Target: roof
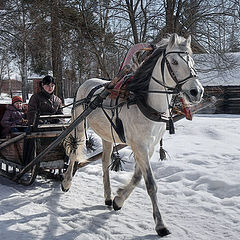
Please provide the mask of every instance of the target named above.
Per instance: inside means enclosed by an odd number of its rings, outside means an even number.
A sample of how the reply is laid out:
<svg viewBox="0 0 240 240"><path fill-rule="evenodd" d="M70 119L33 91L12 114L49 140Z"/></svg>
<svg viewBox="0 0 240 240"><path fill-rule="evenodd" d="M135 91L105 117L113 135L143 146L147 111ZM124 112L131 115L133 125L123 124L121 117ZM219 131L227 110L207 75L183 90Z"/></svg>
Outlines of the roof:
<svg viewBox="0 0 240 240"><path fill-rule="evenodd" d="M229 53L221 56L214 54L198 54L194 55L195 65L196 69L197 69L200 81L203 85L204 86L217 86L221 85L226 86L240 86L240 53Z"/></svg>

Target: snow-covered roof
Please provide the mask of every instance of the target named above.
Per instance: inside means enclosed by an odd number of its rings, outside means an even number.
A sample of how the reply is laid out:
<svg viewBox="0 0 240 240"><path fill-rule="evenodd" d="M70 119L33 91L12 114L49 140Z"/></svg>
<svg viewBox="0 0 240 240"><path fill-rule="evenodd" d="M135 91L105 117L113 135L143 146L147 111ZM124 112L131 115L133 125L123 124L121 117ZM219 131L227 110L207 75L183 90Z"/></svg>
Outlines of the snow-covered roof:
<svg viewBox="0 0 240 240"><path fill-rule="evenodd" d="M229 86L227 85L234 86L240 86L240 53L229 53L219 57L221 56L210 54L204 54L194 55L195 64L197 64L195 66L198 72L199 78L201 82L204 86L214 86L218 85Z"/></svg>

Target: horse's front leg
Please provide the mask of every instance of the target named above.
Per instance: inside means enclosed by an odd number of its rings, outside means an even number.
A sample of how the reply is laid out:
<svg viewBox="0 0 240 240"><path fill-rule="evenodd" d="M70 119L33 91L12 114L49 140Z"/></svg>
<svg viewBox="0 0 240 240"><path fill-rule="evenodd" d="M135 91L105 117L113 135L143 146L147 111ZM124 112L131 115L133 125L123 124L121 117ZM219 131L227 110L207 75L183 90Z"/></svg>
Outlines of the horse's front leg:
<svg viewBox="0 0 240 240"><path fill-rule="evenodd" d="M148 194L150 197L152 202L153 212L153 217L156 225L155 229L159 236L164 236L170 234L169 230L166 228L164 224L158 207L157 192L157 186L154 179L150 165L149 166L149 163L145 165L147 166L142 166L142 170L144 179Z"/></svg>
<svg viewBox="0 0 240 240"><path fill-rule="evenodd" d="M168 230L165 226L163 221L158 207L157 192L157 186L152 173L151 167L149 163L149 160L152 154L152 151L149 152L146 148L146 146L143 146L137 145L137 147L133 146L132 147L133 152L134 150L136 162L138 165L140 169L144 179L148 194L150 197L152 203L153 211L153 216L156 226L155 224L155 229L159 236L164 236L170 234Z"/></svg>
<svg viewBox="0 0 240 240"><path fill-rule="evenodd" d="M111 156L113 148L113 143L109 142L106 141L102 139L103 154L102 155L102 164L103 176L104 192L105 204L109 206L113 205L112 204L111 191L111 187L109 173L109 168Z"/></svg>

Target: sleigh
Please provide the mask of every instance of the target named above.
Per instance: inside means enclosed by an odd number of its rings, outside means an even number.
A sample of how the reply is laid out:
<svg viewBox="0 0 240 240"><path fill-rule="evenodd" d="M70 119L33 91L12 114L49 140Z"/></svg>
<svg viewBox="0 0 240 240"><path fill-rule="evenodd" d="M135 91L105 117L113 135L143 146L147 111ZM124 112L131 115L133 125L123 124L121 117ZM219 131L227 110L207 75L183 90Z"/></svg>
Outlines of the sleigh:
<svg viewBox="0 0 240 240"><path fill-rule="evenodd" d="M39 116L37 120L56 119L62 119L61 123L55 124L40 124L34 127L27 129L27 127L17 126L20 132L15 132L0 140L0 175L12 179L30 162L52 142L57 138L60 134L69 124L67 121L72 116L68 115L53 115L51 116ZM33 165L29 171L21 179L20 183L24 185L29 185L33 183L38 174L53 178L59 178L66 168L67 159L62 143L60 143L50 150L46 156L44 156L38 164ZM6 108L7 104L0 104L0 117L1 119ZM1 126L0 130L2 130Z"/></svg>
<svg viewBox="0 0 240 240"><path fill-rule="evenodd" d="M31 168L25 172L18 182L19 183L27 186L33 183L38 175L50 179L61 180L63 174L66 170L68 166L68 158L65 152L65 150L61 141L49 149L46 154L41 157L39 162L33 165L33 162L37 156L48 148L50 144L56 140L63 131L67 129L69 125L69 121L64 123L63 120L61 123L55 124L40 124L30 131L21 131L14 133L12 133L5 138L0 139L0 175L12 180L30 164ZM80 163L76 166L76 170L89 164L101 158L102 151L95 153L85 161ZM65 121L70 119L71 115L47 115L43 116L39 116L38 120L47 120L64 119ZM7 104L0 104L0 121L6 108ZM120 150L126 146L123 144L118 144L115 149ZM23 126L19 126L20 129L25 130ZM0 132L2 129L1 124L0 126ZM61 138L62 141L65 138Z"/></svg>

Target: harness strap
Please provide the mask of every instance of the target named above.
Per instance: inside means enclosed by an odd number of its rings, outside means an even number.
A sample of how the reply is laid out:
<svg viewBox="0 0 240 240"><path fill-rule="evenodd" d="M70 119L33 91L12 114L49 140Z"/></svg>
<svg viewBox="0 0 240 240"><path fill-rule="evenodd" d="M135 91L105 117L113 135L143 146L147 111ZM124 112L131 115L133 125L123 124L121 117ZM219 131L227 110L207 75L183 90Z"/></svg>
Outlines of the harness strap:
<svg viewBox="0 0 240 240"><path fill-rule="evenodd" d="M161 93L171 94L175 94L179 93L179 90L176 90L176 87L172 88L174 87L170 87L159 81L159 80L152 76L152 79L159 84L165 88L170 89L168 90L173 90L171 91L149 91L149 90L145 92Z"/></svg>
<svg viewBox="0 0 240 240"><path fill-rule="evenodd" d="M95 92L99 89L105 86L101 84L102 85L99 85L93 88L89 93L86 98L81 99L77 101L74 100L76 99L74 99L72 111L77 107L83 104L84 104L88 105L90 102Z"/></svg>
<svg viewBox="0 0 240 240"><path fill-rule="evenodd" d="M119 131L119 130L118 126L114 124L114 123L107 113L102 106L102 109L105 115L111 124L111 125L114 129L118 135L121 141L125 143L126 143L126 141L124 131Z"/></svg>
<svg viewBox="0 0 240 240"><path fill-rule="evenodd" d="M138 107L145 117L153 121L160 122L168 123L169 119L166 115L164 116L165 113L161 113L156 110L147 104L146 99L144 98L137 98L136 101L136 103Z"/></svg>

